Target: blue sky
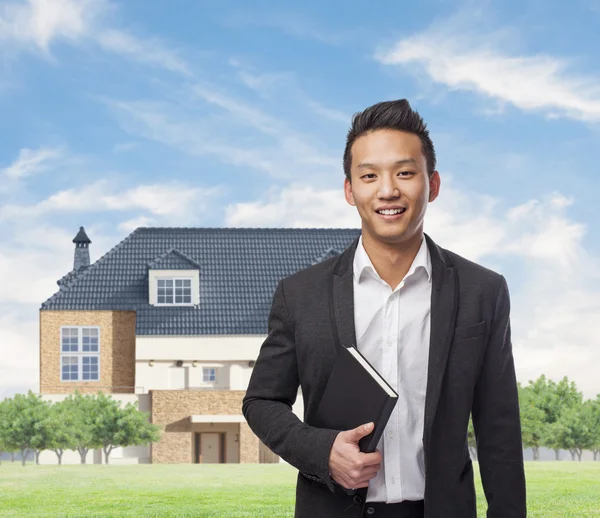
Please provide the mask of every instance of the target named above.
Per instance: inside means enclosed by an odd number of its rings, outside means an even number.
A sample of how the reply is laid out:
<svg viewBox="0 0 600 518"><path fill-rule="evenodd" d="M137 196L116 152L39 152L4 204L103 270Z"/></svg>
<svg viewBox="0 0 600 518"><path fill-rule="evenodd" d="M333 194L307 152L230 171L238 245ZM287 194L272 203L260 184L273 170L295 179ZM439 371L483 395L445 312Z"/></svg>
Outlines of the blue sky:
<svg viewBox="0 0 600 518"><path fill-rule="evenodd" d="M600 1L510 2L378 2L367 9L364 2L301 2L294 6L265 2L214 2L184 1L33 0L0 2L0 273L3 288L0 294L0 396L38 387L39 305L57 290L56 280L73 268L73 237L83 225L91 239L91 260L98 259L138 226L359 226L358 216L343 200L341 156L352 114L380 100L407 98L428 124L437 152L443 191L429 209L426 231L442 245L506 275L511 292L514 349L519 380L526 382L544 372L556 380L567 374L589 398L600 392L596 369L600 356L596 335L600 312L600 255L598 149L600 134Z"/></svg>

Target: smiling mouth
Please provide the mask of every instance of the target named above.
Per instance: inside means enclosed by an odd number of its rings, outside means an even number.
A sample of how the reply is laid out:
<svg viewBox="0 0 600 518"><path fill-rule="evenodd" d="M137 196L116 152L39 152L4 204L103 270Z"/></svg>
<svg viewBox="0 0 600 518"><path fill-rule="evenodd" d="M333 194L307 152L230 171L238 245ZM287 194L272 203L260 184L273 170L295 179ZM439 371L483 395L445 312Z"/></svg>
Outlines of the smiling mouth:
<svg viewBox="0 0 600 518"><path fill-rule="evenodd" d="M384 209L376 210L377 213L384 216L390 216L399 215L405 212L407 208L399 208L397 209Z"/></svg>

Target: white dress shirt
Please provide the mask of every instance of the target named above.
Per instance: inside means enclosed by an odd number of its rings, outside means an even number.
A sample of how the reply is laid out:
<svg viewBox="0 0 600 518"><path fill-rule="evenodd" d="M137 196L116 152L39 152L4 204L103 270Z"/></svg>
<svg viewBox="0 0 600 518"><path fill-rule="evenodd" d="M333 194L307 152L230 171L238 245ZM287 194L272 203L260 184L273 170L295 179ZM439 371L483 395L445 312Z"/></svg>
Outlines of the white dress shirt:
<svg viewBox="0 0 600 518"><path fill-rule="evenodd" d="M424 498L425 479L422 437L423 433L430 332L431 268L430 254L424 237L420 248L406 276L394 290L378 275L364 248L361 235L353 262L354 304L355 329L358 349L397 392L399 398L377 447L383 454L382 466L376 477L370 480L366 501L394 503L406 500L419 500Z"/></svg>

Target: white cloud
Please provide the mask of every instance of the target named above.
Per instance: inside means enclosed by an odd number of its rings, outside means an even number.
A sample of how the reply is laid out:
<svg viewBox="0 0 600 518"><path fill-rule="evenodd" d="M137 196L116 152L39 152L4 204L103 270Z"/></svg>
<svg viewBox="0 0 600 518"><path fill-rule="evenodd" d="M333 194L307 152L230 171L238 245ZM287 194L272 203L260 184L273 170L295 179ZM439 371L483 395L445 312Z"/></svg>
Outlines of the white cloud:
<svg viewBox="0 0 600 518"><path fill-rule="evenodd" d="M557 193L513 207L505 206L497 198L459 190L446 178L440 197L429 205L425 230L439 244L467 258L492 268L507 276L512 300L513 339L518 378L525 383L543 373L557 380L567 375L589 398L600 392L600 383L596 374L600 353L597 343L596 329L600 316L600 273L597 259L590 256L583 246L585 227L569 218L567 212L571 200ZM339 189L320 190L306 185L292 185L283 189L272 189L263 200L229 205L225 221L228 226L253 227L295 227L360 228L360 220L354 207L350 207L344 199L341 184Z"/></svg>
<svg viewBox="0 0 600 518"><path fill-rule="evenodd" d="M139 63L154 66L184 75L190 75L189 65L176 51L163 42L155 38L145 38L136 36L126 31L110 27L104 20L104 15L115 8L106 0L29 0L23 3L8 3L0 12L0 40L7 49L9 43L36 49L51 58L50 48L55 41L67 41L73 44L85 42L94 42L103 49Z"/></svg>
<svg viewBox="0 0 600 518"><path fill-rule="evenodd" d="M0 208L0 221L16 220L20 218L36 218L46 214L68 212L81 214L90 212L144 210L162 219L172 222L185 221L206 210L211 201L220 191L219 187L204 188L191 187L175 181L137 186L122 190L103 179L92 184L77 188L60 191L33 205L5 205Z"/></svg>
<svg viewBox="0 0 600 518"><path fill-rule="evenodd" d="M310 228L360 228L360 219L356 213L356 209L347 204L342 195L342 189L319 190L309 186L297 184L282 190L272 189L266 200L234 204L227 207L226 212L226 225L236 227L275 227Z"/></svg>
<svg viewBox="0 0 600 518"><path fill-rule="evenodd" d="M102 0L30 0L22 3L7 3L0 15L0 40L15 40L24 44L32 43L43 51L47 52L51 41L60 39L75 40L85 36L91 28L93 18L105 9L106 3Z"/></svg>
<svg viewBox="0 0 600 518"><path fill-rule="evenodd" d="M535 111L543 113L550 117L567 117L584 121L600 121L600 89L598 85L600 77L581 74L572 69L569 61L546 55L528 55L506 54L499 49L511 47L511 42L499 33L476 34L471 30L450 23L446 25L437 25L423 33L402 39L390 48L382 48L376 52L375 58L383 64L405 66L409 71L422 70L432 81L445 85L452 90L464 90L484 95L502 103L509 103L525 111Z"/></svg>
<svg viewBox="0 0 600 518"><path fill-rule="evenodd" d="M5 168L0 170L0 177L9 180L16 180L27 177L47 169L52 166L54 161L62 156L62 150L57 148L40 148L35 150L24 148L19 151L19 156L12 164Z"/></svg>
<svg viewBox="0 0 600 518"><path fill-rule="evenodd" d="M230 25L240 25L244 26L253 25L275 29L279 30L288 35L305 39L311 39L327 45L337 46L342 44L347 41L356 37L356 28L343 32L335 32L331 30L318 27L315 22L304 18L298 13L278 13L271 10L259 12L255 7L251 10L239 11L229 18Z"/></svg>
<svg viewBox="0 0 600 518"><path fill-rule="evenodd" d="M156 219L144 216L140 216L126 221L121 222L118 226L119 230L124 233L129 234L139 227L146 227L159 226Z"/></svg>
<svg viewBox="0 0 600 518"><path fill-rule="evenodd" d="M278 96L284 98L288 103L293 99L306 106L321 120L324 118L336 122L340 122L346 125L350 124L351 116L341 111L324 106L323 104L311 99L301 87L294 73L288 72L257 72L249 65L236 58L229 59L229 64L238 70L238 76L243 84L264 98L269 100Z"/></svg>
<svg viewBox="0 0 600 518"><path fill-rule="evenodd" d="M0 364L0 402L6 397L10 397L19 392L24 393L29 389L39 392L39 318L35 306L25 306L29 309L27 318L23 318L3 304L0 304L2 311L0 315L0 356L2 360ZM25 314L24 310L21 315Z"/></svg>
<svg viewBox="0 0 600 518"><path fill-rule="evenodd" d="M196 85L193 89L194 98L217 109L218 116L207 115L205 110L199 113L187 105L184 111L179 105L142 102L107 101L126 131L134 135L153 140L197 156L214 155L225 163L266 172L275 177L291 177L295 174L301 174L304 178L308 174L320 175L341 170L341 159L329 155L305 137L292 131L283 122L248 104L205 86ZM253 133L245 129L240 134L240 125L252 127Z"/></svg>
<svg viewBox="0 0 600 518"><path fill-rule="evenodd" d="M295 88L296 84L294 74L287 72L256 72L246 64L235 58L231 58L228 62L230 65L238 69L237 75L243 84L248 88L257 93L264 98L269 98L282 91L289 91L290 87Z"/></svg>
<svg viewBox="0 0 600 518"><path fill-rule="evenodd" d="M349 127L351 122L351 116L343 112L323 106L322 104L318 102L310 99L307 103L310 108L318 115L334 121L343 123Z"/></svg>
<svg viewBox="0 0 600 518"><path fill-rule="evenodd" d="M288 131L285 125L280 121L274 118L262 111L244 102L235 99L218 91L214 88L207 87L202 85L196 84L191 89L192 93L195 97L224 110L233 116L238 121L242 121L258 131L267 135L276 137L282 133Z"/></svg>
<svg viewBox="0 0 600 518"><path fill-rule="evenodd" d="M191 74L189 67L185 60L180 57L177 52L169 48L162 42L156 39L151 39L143 40L121 31L108 29L102 32L97 35L97 41L103 48L142 63L163 68L170 71L179 73L190 76Z"/></svg>

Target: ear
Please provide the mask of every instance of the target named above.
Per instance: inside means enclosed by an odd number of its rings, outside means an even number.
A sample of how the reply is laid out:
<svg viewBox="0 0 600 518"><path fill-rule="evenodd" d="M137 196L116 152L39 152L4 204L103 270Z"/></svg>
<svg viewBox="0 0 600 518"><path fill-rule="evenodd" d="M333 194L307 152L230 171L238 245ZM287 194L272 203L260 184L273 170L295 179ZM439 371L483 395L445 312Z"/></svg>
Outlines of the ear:
<svg viewBox="0 0 600 518"><path fill-rule="evenodd" d="M344 184L344 190L345 198L348 204L355 206L356 204L353 195L351 182L346 178L345 177Z"/></svg>
<svg viewBox="0 0 600 518"><path fill-rule="evenodd" d="M434 171L434 172L429 180L429 187L430 189L428 202L433 202L437 197L439 193L440 189L441 179L438 171Z"/></svg>

